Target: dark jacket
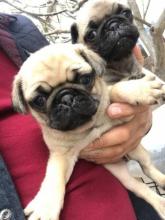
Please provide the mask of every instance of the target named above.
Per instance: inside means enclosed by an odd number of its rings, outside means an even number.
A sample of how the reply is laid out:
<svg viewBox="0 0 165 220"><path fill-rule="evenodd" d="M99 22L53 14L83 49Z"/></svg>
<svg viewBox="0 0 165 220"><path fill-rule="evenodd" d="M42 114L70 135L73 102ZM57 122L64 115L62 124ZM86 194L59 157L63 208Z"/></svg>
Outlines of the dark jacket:
<svg viewBox="0 0 165 220"><path fill-rule="evenodd" d="M49 43L39 31L35 25L27 17L20 15L8 15L0 13L0 45L12 60L19 68L25 59L26 60L29 55L44 46L48 45Z"/></svg>
<svg viewBox="0 0 165 220"><path fill-rule="evenodd" d="M20 67L22 63L26 60L30 53L34 52L44 46L48 45L48 42L35 26L27 17L20 15L8 15L0 13L0 46L8 55L13 62L19 67ZM19 199L16 192L10 176L3 160L0 155L0 220L23 220L25 219Z"/></svg>

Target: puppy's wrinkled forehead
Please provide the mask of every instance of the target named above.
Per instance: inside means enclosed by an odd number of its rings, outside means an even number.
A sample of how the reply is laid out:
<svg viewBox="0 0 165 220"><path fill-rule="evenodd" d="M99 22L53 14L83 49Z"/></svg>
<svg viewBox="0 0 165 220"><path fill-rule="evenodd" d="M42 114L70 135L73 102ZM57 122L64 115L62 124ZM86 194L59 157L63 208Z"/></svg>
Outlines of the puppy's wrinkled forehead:
<svg viewBox="0 0 165 220"><path fill-rule="evenodd" d="M111 15L116 13L119 9L120 11L120 7L125 7L125 6L120 4L120 0L90 0L86 3L85 3L84 7L81 8L78 14L77 19L79 26L80 30L79 28L80 38L81 38L85 32L90 22L93 21L97 23L98 22L102 21L107 15ZM82 39L79 41L81 42L84 40Z"/></svg>
<svg viewBox="0 0 165 220"><path fill-rule="evenodd" d="M51 86L51 87L55 87L66 82L72 81L77 70L81 74L84 74L92 71L92 67L77 53L75 49L70 49L70 46L65 45L65 48L61 47L61 45L58 49L57 44L55 48L53 46L42 49L34 54L25 62L20 71L20 74L23 75L23 86L25 91L28 90L33 87L37 86L38 83L45 82Z"/></svg>

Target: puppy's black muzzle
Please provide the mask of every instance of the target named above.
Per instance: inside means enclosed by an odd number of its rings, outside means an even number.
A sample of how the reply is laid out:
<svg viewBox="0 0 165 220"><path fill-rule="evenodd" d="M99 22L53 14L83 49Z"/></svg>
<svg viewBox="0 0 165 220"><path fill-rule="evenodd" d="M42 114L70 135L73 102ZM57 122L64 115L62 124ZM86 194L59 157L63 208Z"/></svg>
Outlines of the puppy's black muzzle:
<svg viewBox="0 0 165 220"><path fill-rule="evenodd" d="M97 37L93 46L94 47L93 49L106 60L108 61L111 59L115 60L119 60L131 54L133 48L138 40L139 34L138 30L135 25L131 24L133 23L127 19L123 16L119 15L114 15L116 16L112 16L109 18L105 19L99 27L97 34Z"/></svg>
<svg viewBox="0 0 165 220"><path fill-rule="evenodd" d="M85 91L71 88L66 88L68 89L63 89L58 92L55 97L51 104L49 115L50 123L50 127L58 130L65 131L74 129L82 125L90 120L92 116L96 113L98 105L98 101Z"/></svg>

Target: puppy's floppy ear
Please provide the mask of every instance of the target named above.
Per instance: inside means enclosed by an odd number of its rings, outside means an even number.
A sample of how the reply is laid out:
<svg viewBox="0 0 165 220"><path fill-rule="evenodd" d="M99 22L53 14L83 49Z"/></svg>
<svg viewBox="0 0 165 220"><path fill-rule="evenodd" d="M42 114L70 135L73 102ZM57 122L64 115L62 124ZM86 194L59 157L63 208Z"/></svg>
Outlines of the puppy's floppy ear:
<svg viewBox="0 0 165 220"><path fill-rule="evenodd" d="M22 88L22 80L20 75L18 73L15 78L13 83L12 94L12 100L13 106L16 111L20 113L26 114L27 112L27 106L24 96Z"/></svg>
<svg viewBox="0 0 165 220"><path fill-rule="evenodd" d="M95 71L98 76L102 76L105 72L106 68L106 64L104 60L97 54L91 50L84 46L80 44L77 44L78 51L80 55L84 58L84 60L90 64Z"/></svg>
<svg viewBox="0 0 165 220"><path fill-rule="evenodd" d="M78 31L78 27L76 23L73 23L71 27L71 36L72 42L73 44L77 43L79 35Z"/></svg>

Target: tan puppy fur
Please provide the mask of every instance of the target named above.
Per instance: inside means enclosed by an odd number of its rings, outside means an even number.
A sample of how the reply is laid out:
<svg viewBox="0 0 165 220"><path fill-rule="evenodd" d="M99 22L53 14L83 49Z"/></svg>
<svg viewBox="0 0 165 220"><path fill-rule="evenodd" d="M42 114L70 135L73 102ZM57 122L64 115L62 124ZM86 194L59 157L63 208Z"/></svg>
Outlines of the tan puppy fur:
<svg viewBox="0 0 165 220"><path fill-rule="evenodd" d="M150 99L155 100L159 98L165 93L163 85L152 76L147 76L141 79L122 82L110 86L106 85L102 77L105 70L105 63L99 56L82 45L67 45L60 44L58 45L51 45L44 48L33 54L23 65L19 72L16 76L13 85L13 90L12 94L13 104L16 110L23 113L31 112L31 113L41 126L44 140L50 152L45 176L40 189L35 197L25 209L25 214L29 216L29 220L59 220L60 212L63 206L65 191L65 185L69 179L80 151L90 143L115 125L122 123L125 121L114 120L110 120L106 114L106 110L111 101L117 101L128 102L132 104L140 103L145 104L150 103ZM50 127L50 117L52 109L56 107L55 100L59 99L59 93L62 97L61 91L67 91L73 91L85 95L86 99L90 97L91 102L98 104L95 113L92 113L90 119L74 129L62 130ZM115 164L106 164L105 167L117 177L126 188L132 191L150 203L159 213L163 220L165 217L165 200L152 191L144 184L139 182L130 175L125 160ZM165 186L165 177L153 165L147 152L140 146L128 155L132 159L137 160L143 168L146 174L155 180L161 186ZM87 88L83 83L81 76L94 74L94 77L90 87ZM45 99L40 102L36 110L36 97L42 94L47 95ZM80 77L80 81L75 81L76 74ZM41 104L45 105L44 110ZM53 117L57 116L53 113Z"/></svg>

